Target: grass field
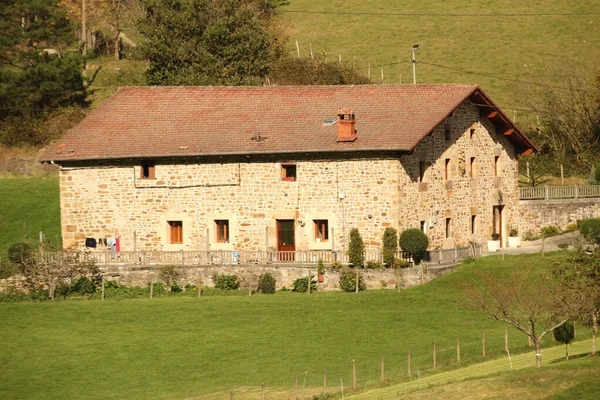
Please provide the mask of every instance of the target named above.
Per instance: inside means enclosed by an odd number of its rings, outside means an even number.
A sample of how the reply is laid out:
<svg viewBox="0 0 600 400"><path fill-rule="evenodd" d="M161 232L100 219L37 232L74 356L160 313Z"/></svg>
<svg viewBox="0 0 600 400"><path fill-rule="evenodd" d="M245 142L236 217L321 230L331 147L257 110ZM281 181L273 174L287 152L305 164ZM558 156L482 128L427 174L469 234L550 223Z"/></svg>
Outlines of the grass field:
<svg viewBox="0 0 600 400"><path fill-rule="evenodd" d="M493 321L476 312L462 308L456 284L475 268L519 268L537 263L542 267L565 257L557 252L543 259L536 255L509 257L504 261L497 257L487 257L423 286L401 291L369 291L358 294L336 293L317 293L310 296L287 292L274 295L208 297L196 298L176 297L156 299L100 301L71 300L42 303L0 303L0 335L5 343L0 358L0 398L7 398L166 398L222 398L233 387L246 398L258 396L260 384L265 382L270 398L287 398L292 395L296 375L302 393L307 396L320 390L324 368L333 388L341 381L350 386L352 359L356 360L359 386L374 383L379 379L381 354L385 356L387 378L400 379L407 374L406 351L411 350L413 373L432 374L432 342L438 344L438 372L458 368L455 358L456 337L461 339L461 361L463 366L482 361L480 335L486 331L487 358L501 357L503 350L504 325ZM525 336L510 329L510 347L513 354L529 350ZM578 329L579 340L590 336L586 329Z"/></svg>
<svg viewBox="0 0 600 400"><path fill-rule="evenodd" d="M57 177L16 177L12 178L0 178L0 239L0 257L6 261L8 247L15 242L26 240L35 245L39 239L39 232L42 231L47 238L56 241L61 240L60 225L60 210Z"/></svg>
<svg viewBox="0 0 600 400"><path fill-rule="evenodd" d="M557 86L573 68L597 65L600 48L600 15L573 15L573 13L597 12L600 6L599 0L583 0L575 3L556 0L533 3L514 0L501 0L493 2L459 1L431 1L409 0L400 2L391 0L358 1L291 0L284 10L301 10L315 12L331 12L327 14L301 13L283 13L282 17L288 22L290 39L289 50L296 54L295 40L299 41L302 56L308 57L311 42L314 53L326 51L329 59L350 61L355 57L365 73L368 62L372 64L372 77L379 82L382 67L386 83L398 83L400 73L403 83L412 83L411 47L415 44L421 44L417 54L417 83L478 83L513 117L512 107L520 108L524 105L513 92L514 80L551 83ZM558 15L502 16L453 16L447 14L525 14L545 13ZM334 14L337 12L368 13L360 15ZM517 121L522 120L525 110L518 110ZM425 15L397 15L402 14L441 14L437 16ZM482 75L474 75L461 71L471 71Z"/></svg>

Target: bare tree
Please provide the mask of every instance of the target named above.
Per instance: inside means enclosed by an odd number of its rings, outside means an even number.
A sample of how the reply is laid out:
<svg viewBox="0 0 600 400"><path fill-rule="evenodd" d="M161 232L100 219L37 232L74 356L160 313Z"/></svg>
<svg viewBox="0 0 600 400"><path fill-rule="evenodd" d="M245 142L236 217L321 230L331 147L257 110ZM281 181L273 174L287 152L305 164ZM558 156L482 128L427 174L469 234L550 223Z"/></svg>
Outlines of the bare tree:
<svg viewBox="0 0 600 400"><path fill-rule="evenodd" d="M475 272L475 277L461 287L465 295L465 303L468 307L482 311L498 321L504 321L532 339L536 349L536 366L541 367L542 356L541 341L545 335L568 320L574 312L574 304L564 303L555 294L560 293L562 288L559 282L534 271L530 268L512 272L508 274L503 271L481 271Z"/></svg>

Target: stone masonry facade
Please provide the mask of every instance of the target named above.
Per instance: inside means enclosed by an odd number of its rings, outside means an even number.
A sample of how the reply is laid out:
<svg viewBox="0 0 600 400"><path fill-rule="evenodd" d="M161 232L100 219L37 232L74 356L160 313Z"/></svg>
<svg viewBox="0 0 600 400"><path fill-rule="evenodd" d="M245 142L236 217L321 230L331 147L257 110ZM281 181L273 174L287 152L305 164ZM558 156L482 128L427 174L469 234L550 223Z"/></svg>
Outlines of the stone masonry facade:
<svg viewBox="0 0 600 400"><path fill-rule="evenodd" d="M99 238L121 236L121 251L142 250L178 251L183 250L278 250L278 221L292 221L296 250L346 250L346 238L351 228L358 228L368 248L380 248L385 227L392 226L400 231L410 228L423 228L429 236L431 248L448 248L472 242L484 243L494 230L501 230L505 242L510 227L518 223L517 159L514 148L504 135L496 133L495 128L479 111L478 107L466 101L409 154L387 151L354 153L288 154L156 159L154 179L141 178L141 160L65 161L61 166L60 181L63 246L83 246L86 237ZM182 227L182 243L173 243L170 228L174 221ZM295 166L295 180L282 180L282 169L289 164ZM227 225L227 240L218 240L219 220ZM502 209L502 218L494 217L494 205ZM324 228L326 237L317 237Z"/></svg>

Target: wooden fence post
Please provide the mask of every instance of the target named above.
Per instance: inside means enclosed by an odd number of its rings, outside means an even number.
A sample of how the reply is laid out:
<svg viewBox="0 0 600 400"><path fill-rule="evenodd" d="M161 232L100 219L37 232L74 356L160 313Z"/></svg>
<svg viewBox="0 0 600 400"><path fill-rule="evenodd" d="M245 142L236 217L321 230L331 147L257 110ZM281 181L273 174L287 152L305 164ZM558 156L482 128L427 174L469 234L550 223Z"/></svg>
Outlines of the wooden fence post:
<svg viewBox="0 0 600 400"><path fill-rule="evenodd" d="M485 332L483 330L482 333L482 357L485 358L486 356L485 336Z"/></svg>
<svg viewBox="0 0 600 400"><path fill-rule="evenodd" d="M151 276L150 289L150 297L152 300L153 296L153 288L154 280L154 276Z"/></svg>
<svg viewBox="0 0 600 400"><path fill-rule="evenodd" d="M353 359L352 362L353 363L352 368L353 389L355 391L357 390L357 386L356 371L356 366L355 359Z"/></svg>
<svg viewBox="0 0 600 400"><path fill-rule="evenodd" d="M435 368L437 367L436 352L436 345L437 344L433 343L433 368Z"/></svg>
<svg viewBox="0 0 600 400"><path fill-rule="evenodd" d="M505 352L508 352L508 327L505 327L504 344L504 348Z"/></svg>
<svg viewBox="0 0 600 400"><path fill-rule="evenodd" d="M384 355L381 355L381 367L380 365L381 373L381 381L384 382L385 380L384 359Z"/></svg>
<svg viewBox="0 0 600 400"><path fill-rule="evenodd" d="M250 271L249 282L248 295L249 297L252 296L252 280L253 276L252 271Z"/></svg>
<svg viewBox="0 0 600 400"><path fill-rule="evenodd" d="M457 362L460 363L460 342L458 336L457 338L457 346L456 350L457 354Z"/></svg>
<svg viewBox="0 0 600 400"><path fill-rule="evenodd" d="M311 292L311 282L310 269L308 269L308 279L307 292L309 296Z"/></svg>
<svg viewBox="0 0 600 400"><path fill-rule="evenodd" d="M295 399L298 400L298 377L296 374L295 379Z"/></svg>
<svg viewBox="0 0 600 400"><path fill-rule="evenodd" d="M232 388L230 391L230 397L229 395L230 400L233 400L234 398L234 393Z"/></svg>
<svg viewBox="0 0 600 400"><path fill-rule="evenodd" d="M411 377L411 352L412 351L408 350L408 372L409 380Z"/></svg>
<svg viewBox="0 0 600 400"><path fill-rule="evenodd" d="M101 296L101 300L104 301L105 297L105 283L104 276L101 277L102 281Z"/></svg>
<svg viewBox="0 0 600 400"><path fill-rule="evenodd" d="M324 369L323 372L323 381L324 393L327 393L327 376L326 369Z"/></svg>
<svg viewBox="0 0 600 400"><path fill-rule="evenodd" d="M265 385L266 384L262 383L261 388L261 394L262 400L266 399L265 398Z"/></svg>

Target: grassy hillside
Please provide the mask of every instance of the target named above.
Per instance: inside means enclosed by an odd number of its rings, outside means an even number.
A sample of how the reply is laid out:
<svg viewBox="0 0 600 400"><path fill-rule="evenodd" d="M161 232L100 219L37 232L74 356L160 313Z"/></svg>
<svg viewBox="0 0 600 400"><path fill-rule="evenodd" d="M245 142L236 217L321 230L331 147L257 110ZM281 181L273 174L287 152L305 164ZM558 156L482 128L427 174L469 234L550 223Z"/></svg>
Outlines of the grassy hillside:
<svg viewBox="0 0 600 400"><path fill-rule="evenodd" d="M0 214L0 257L6 261L8 247L13 243L25 240L34 245L36 244L39 238L39 232L42 231L47 238L53 240L60 240L60 212L57 177L17 177L13 178L0 178L0 206L3 210Z"/></svg>
<svg viewBox="0 0 600 400"><path fill-rule="evenodd" d="M365 74L368 62L372 63L372 77L379 79L383 68L386 83L398 83L402 73L402 83L412 83L411 47L417 43L421 46L417 53L417 83L479 83L503 108L522 107L522 102L511 92L516 80L551 83L560 86L561 77L577 66L590 67L600 55L600 15L564 15L574 13L597 12L600 4L597 0L584 0L576 2L549 0L534 3L512 0L501 0L493 2L479 2L470 0L425 2L418 0L397 1L385 0L359 1L291 0L284 10L300 10L332 13L284 13L283 18L288 21L291 39L288 47L295 53L295 40L299 40L302 56L308 56L310 42L314 52L327 51L328 59L337 59L339 54L346 61L356 57ZM495 14L528 14L543 13L556 15L518 16L453 16L447 14ZM342 15L335 12L366 13L361 15ZM517 122L523 117L524 110L518 110ZM492 75L497 77L469 74L463 71ZM434 64L456 69L446 69L429 64Z"/></svg>
<svg viewBox="0 0 600 400"><path fill-rule="evenodd" d="M432 375L431 343L437 343L438 371L456 368L455 353L456 338L460 337L462 366L482 361L480 335L483 330L487 334L487 359L503 356L504 325L493 321L480 313L462 308L456 284L475 268L516 268L537 263L540 268L565 257L559 253L541 258L536 255L500 258L488 257L423 286L397 292L392 290L351 293L316 293L310 296L290 292L255 296L172 297L152 300L79 301L75 300L40 303L0 303L0 336L8 345L0 354L0 394L6 398L77 398L84 389L86 398L179 398L217 393L203 398L224 398L231 388L235 388L239 398L258 398L260 384L265 382L270 398L290 398L297 375L301 393L306 396L320 391L324 368L332 388L339 387L340 378L348 388L351 383L352 359L356 360L359 386L378 381L381 354L385 356L386 376L395 380L407 375L406 355L411 350L413 374ZM528 350L526 337L510 329L510 347L513 354ZM589 335L584 329L579 329L579 340Z"/></svg>

